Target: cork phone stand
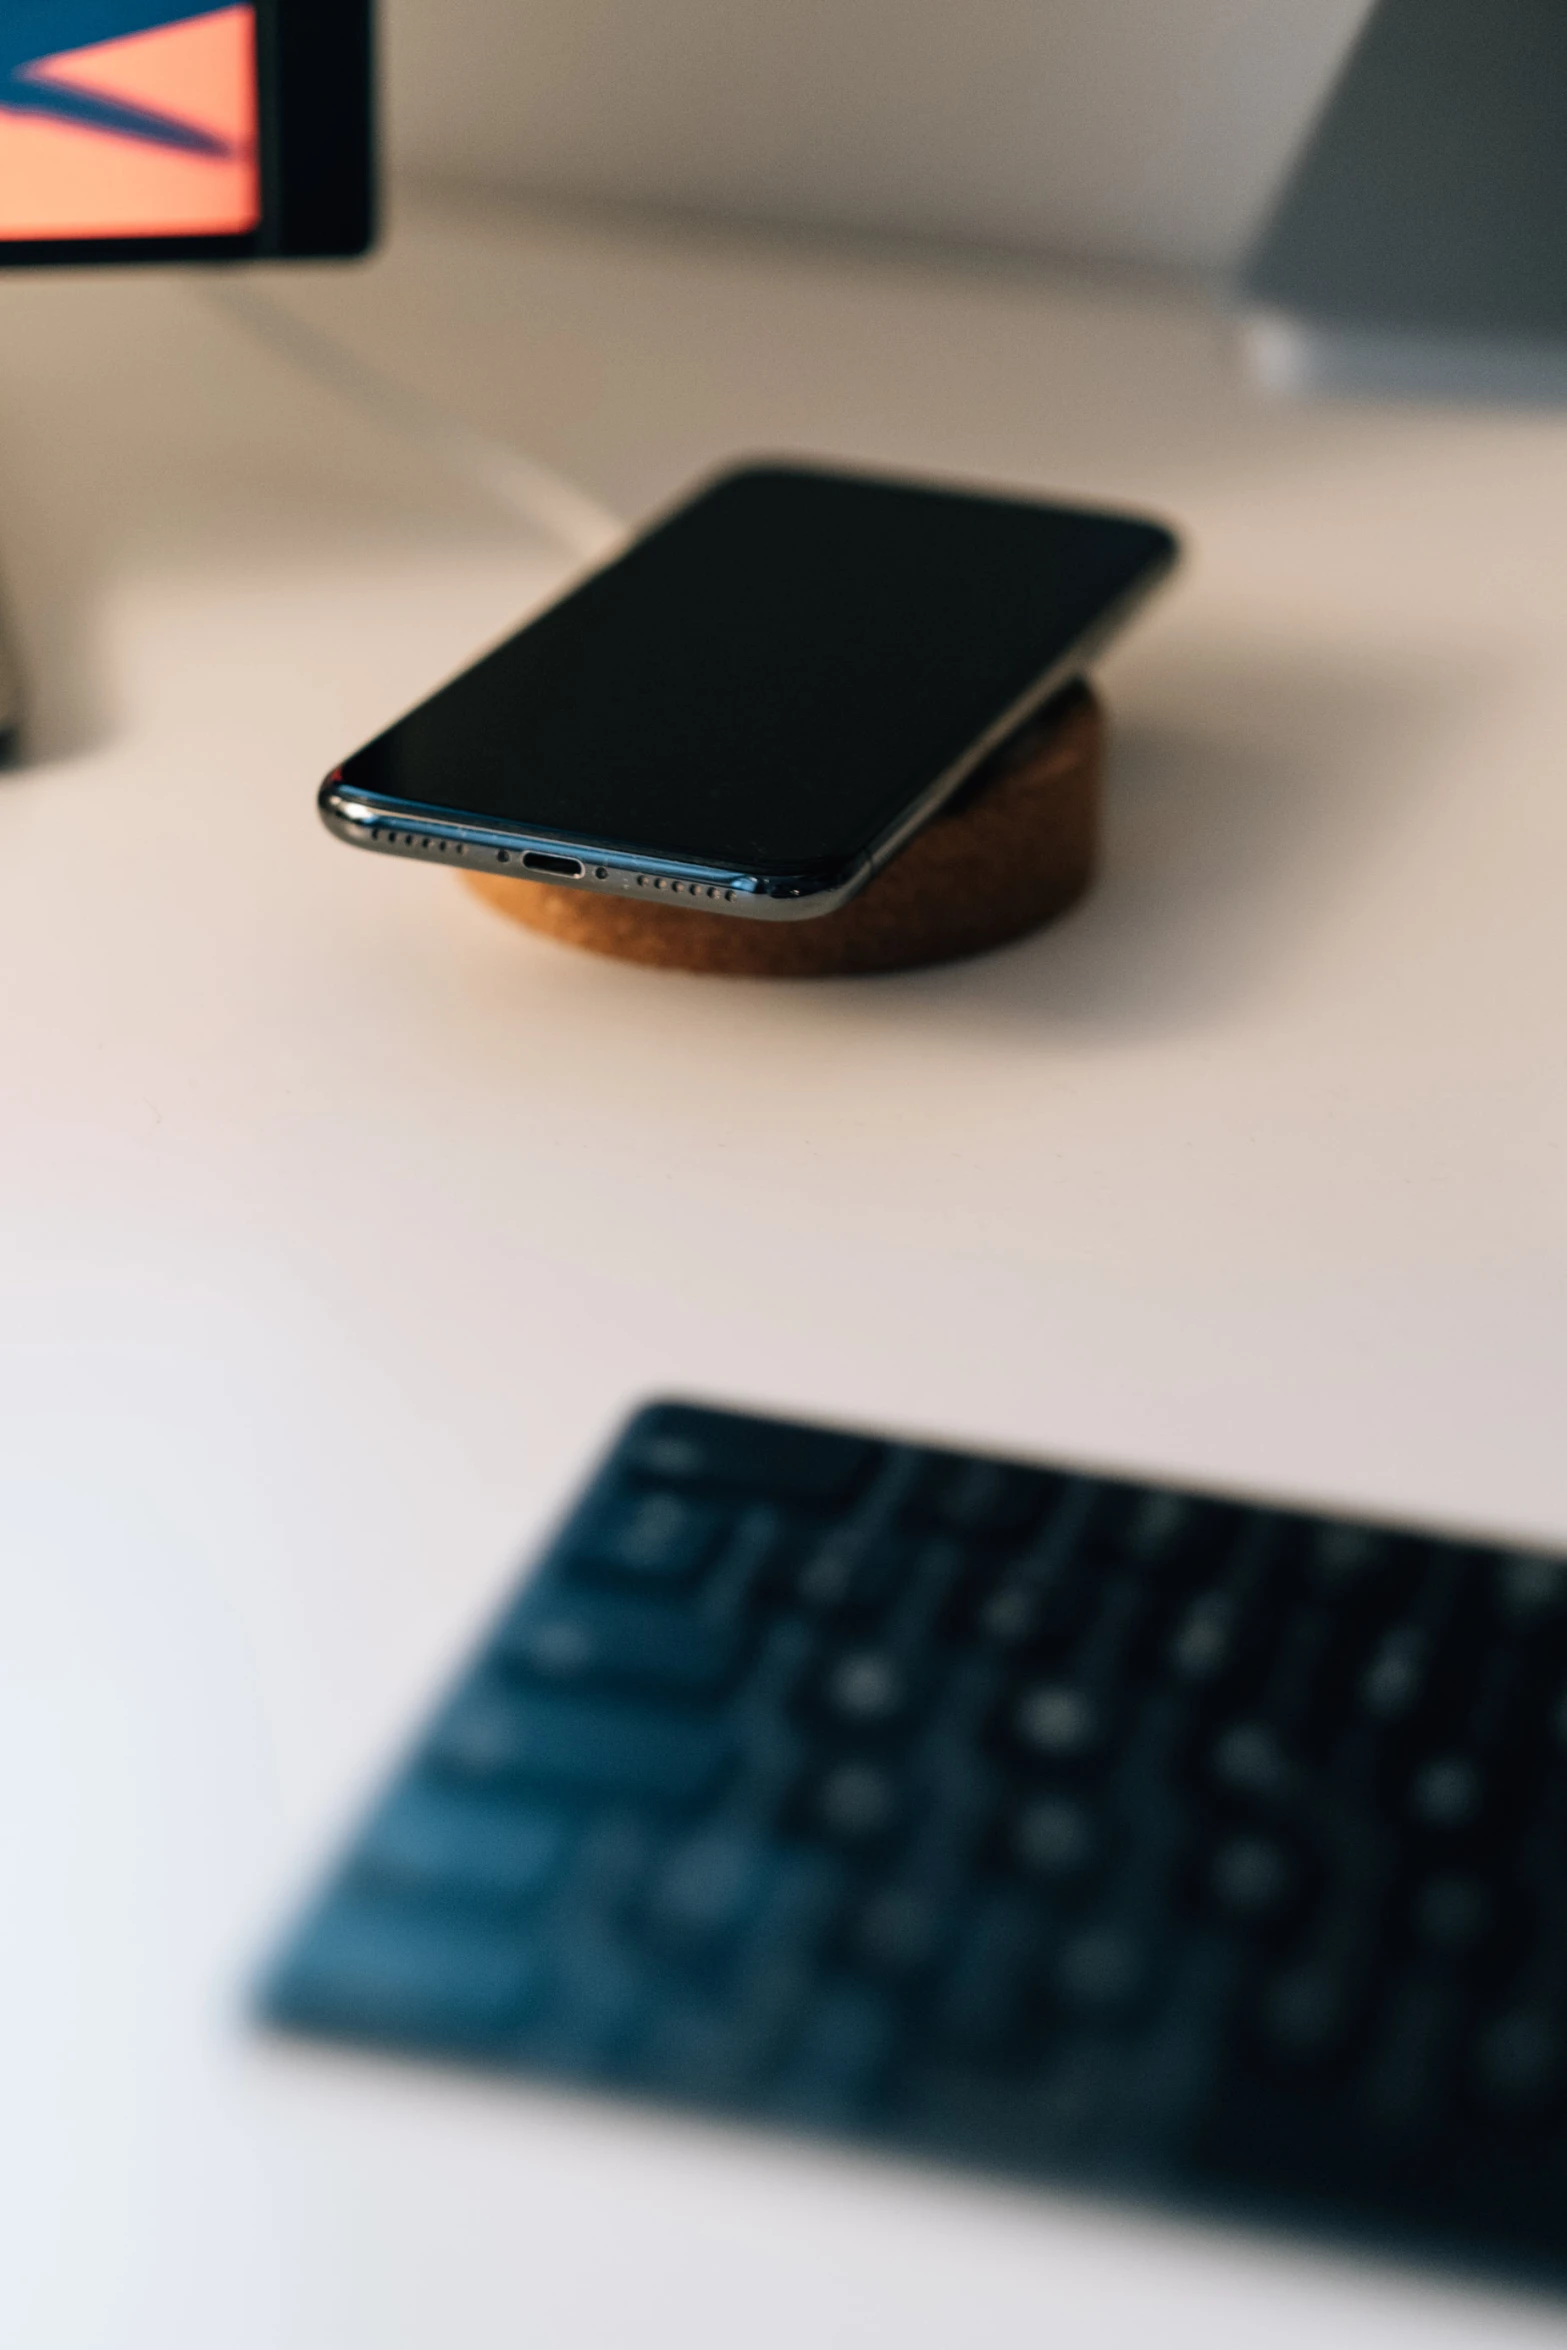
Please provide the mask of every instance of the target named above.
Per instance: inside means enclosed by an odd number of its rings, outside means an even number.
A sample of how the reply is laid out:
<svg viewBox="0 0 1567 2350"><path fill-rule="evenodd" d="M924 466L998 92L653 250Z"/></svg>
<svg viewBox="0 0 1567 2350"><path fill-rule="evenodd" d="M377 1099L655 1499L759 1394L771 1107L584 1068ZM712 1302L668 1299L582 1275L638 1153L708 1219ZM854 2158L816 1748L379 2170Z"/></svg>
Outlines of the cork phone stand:
<svg viewBox="0 0 1567 2350"><path fill-rule="evenodd" d="M968 957L1019 939L1066 911L1088 889L1095 863L1106 732L1103 706L1090 686L1081 681L1069 686L996 751L972 779L857 896L833 914L797 922L749 921L661 902L631 901L508 876L468 873L462 881L496 911L556 940L630 962L722 976L806 978L899 971Z"/></svg>

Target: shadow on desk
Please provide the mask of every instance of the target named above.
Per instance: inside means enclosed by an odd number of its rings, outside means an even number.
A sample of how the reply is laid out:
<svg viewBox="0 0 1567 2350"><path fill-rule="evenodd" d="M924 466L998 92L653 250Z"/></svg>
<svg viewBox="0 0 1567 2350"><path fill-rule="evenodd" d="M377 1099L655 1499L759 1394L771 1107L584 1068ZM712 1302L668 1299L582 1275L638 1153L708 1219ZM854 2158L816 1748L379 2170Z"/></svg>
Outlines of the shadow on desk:
<svg viewBox="0 0 1567 2350"><path fill-rule="evenodd" d="M1346 893L1367 887L1367 871L1386 859L1391 839L1452 789L1452 761L1433 754L1477 727L1509 680L1479 664L1463 673L1349 667L1313 660L1174 653L1140 668L1123 716L1111 683L1112 750L1100 877L1081 908L1038 938L961 967L889 983L927 993L932 1015L1086 1027L1102 1042L1183 1030L1250 998L1307 947ZM1495 780L1477 772L1475 788L1492 788Z"/></svg>

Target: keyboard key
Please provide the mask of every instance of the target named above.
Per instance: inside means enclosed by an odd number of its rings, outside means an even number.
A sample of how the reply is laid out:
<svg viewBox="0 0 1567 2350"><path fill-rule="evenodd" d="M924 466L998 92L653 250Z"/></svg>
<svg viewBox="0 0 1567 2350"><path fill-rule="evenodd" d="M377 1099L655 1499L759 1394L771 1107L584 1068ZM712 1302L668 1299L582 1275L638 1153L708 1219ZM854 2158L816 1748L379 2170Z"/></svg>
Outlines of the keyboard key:
<svg viewBox="0 0 1567 2350"><path fill-rule="evenodd" d="M914 1885L883 1885L868 1896L850 1922L847 1938L849 1958L873 1974L898 1984L924 1972L935 1960L950 1933L950 1906L932 1890Z"/></svg>
<svg viewBox="0 0 1567 2350"><path fill-rule="evenodd" d="M1262 2033L1273 2054L1290 2063L1306 2066L1319 2065L1344 2051L1360 2019L1362 1987L1359 1971L1341 1956L1327 1955L1289 1967L1270 1982L1261 1998L1259 2019Z"/></svg>
<svg viewBox="0 0 1567 2350"><path fill-rule="evenodd" d="M815 2002L802 2023L794 2046L783 2066L772 2101L777 2111L792 2120L847 2126L860 2119L873 2098L888 2063L896 2029L895 2011L873 1993L855 1987L832 1987Z"/></svg>
<svg viewBox="0 0 1567 2350"><path fill-rule="evenodd" d="M1093 2017L1123 2016L1136 2006L1150 1983L1150 1957L1143 1939L1130 1928L1114 1923L1095 1926L1073 1935L1061 1949L1052 1979L1057 1996L1066 2007Z"/></svg>
<svg viewBox="0 0 1567 2350"><path fill-rule="evenodd" d="M1002 1897L981 1904L967 1922L933 2008L932 2024L939 2041L973 2059L996 2061L1012 2055L1029 2035L1029 2024L1039 2008L1039 1989L1046 1967L1051 1938L1042 1913L1030 1902Z"/></svg>
<svg viewBox="0 0 1567 2350"><path fill-rule="evenodd" d="M1495 1900L1485 1883L1470 1875L1446 1874L1429 1878L1417 1889L1412 1907L1412 1921L1416 1937L1431 1950L1457 1955L1470 1951L1485 1941L1495 1922Z"/></svg>
<svg viewBox="0 0 1567 2350"><path fill-rule="evenodd" d="M758 1901L767 1876L767 1848L753 1835L712 1829L680 1843L655 1875L645 1900L645 1927L658 1944L683 1956L706 1950L737 1932Z"/></svg>
<svg viewBox="0 0 1567 2350"><path fill-rule="evenodd" d="M1367 1715L1381 1723L1397 1723L1413 1717L1427 1691L1431 1662L1429 1636L1421 1624L1397 1626L1381 1638L1361 1679L1359 1695L1362 1708Z"/></svg>
<svg viewBox="0 0 1567 2350"><path fill-rule="evenodd" d="M1205 1592L1192 1601L1180 1619L1170 1647L1170 1667L1180 1679L1198 1685L1219 1680L1234 1656L1239 1626L1236 1605L1231 1595L1222 1589Z"/></svg>
<svg viewBox="0 0 1567 2350"><path fill-rule="evenodd" d="M650 1968L618 1942L595 1930L574 1933L552 1969L540 2011L528 2018L528 2056L548 2072L598 2080L611 2071L623 2077L630 2057L657 2006L658 1995Z"/></svg>
<svg viewBox="0 0 1567 2350"><path fill-rule="evenodd" d="M625 1463L634 1473L670 1483L740 1490L816 1508L842 1505L866 1479L882 1448L863 1438L675 1404L652 1406L633 1421L625 1439Z"/></svg>
<svg viewBox="0 0 1567 2350"><path fill-rule="evenodd" d="M891 1594L900 1569L912 1567L912 1553L883 1534L850 1530L826 1536L810 1548L793 1575L790 1594L798 1604L819 1615L853 1619L874 1615Z"/></svg>
<svg viewBox="0 0 1567 2350"><path fill-rule="evenodd" d="M1200 1534L1203 1514L1200 1505L1188 1496L1167 1492L1135 1489L1128 1495L1118 1531L1118 1548L1145 1568L1165 1567L1187 1550Z"/></svg>
<svg viewBox="0 0 1567 2350"><path fill-rule="evenodd" d="M355 1853L356 1872L405 1894L516 1904L534 1899L555 1875L567 1846L567 1824L560 1814L535 1804L499 1803L415 1779L400 1786L375 1814Z"/></svg>
<svg viewBox="0 0 1567 2350"><path fill-rule="evenodd" d="M1340 1601L1363 1594L1378 1576L1385 1575L1391 1564L1392 1544L1381 1532L1334 1521L1319 1521L1310 1538L1309 1555L1319 1583L1333 1592Z"/></svg>
<svg viewBox="0 0 1567 2350"><path fill-rule="evenodd" d="M1214 1782L1228 1793L1269 1807L1294 1793L1298 1782L1297 1770L1267 1723L1248 1721L1233 1725L1215 1744L1210 1768Z"/></svg>
<svg viewBox="0 0 1567 2350"><path fill-rule="evenodd" d="M591 1687L602 1684L665 1690L673 1697L713 1697L735 1677L745 1649L745 1628L738 1622L698 1615L688 1608L569 1588L530 1593L497 1637L497 1655L532 1675L558 1684Z"/></svg>
<svg viewBox="0 0 1567 2350"><path fill-rule="evenodd" d="M761 2095L765 2076L776 2057L780 2028L775 2017L735 2008L718 1996L697 2002L666 1992L649 2016L638 2050L625 2069L638 2088L669 2093L701 2103L731 2104Z"/></svg>
<svg viewBox="0 0 1567 2350"><path fill-rule="evenodd" d="M1233 1675L1253 1646L1265 1600L1279 1591L1278 1565L1289 1531L1288 1522L1264 1510L1237 1514L1224 1531L1225 1550L1221 1572L1205 1585L1179 1614L1168 1651L1168 1668L1177 1680L1195 1689L1215 1687Z"/></svg>
<svg viewBox="0 0 1567 2350"><path fill-rule="evenodd" d="M1028 1874L1045 1881L1068 1883L1084 1877L1100 1853L1101 1835L1095 1820L1083 1804L1068 1797L1054 1795L1025 1803L1014 1817L1005 1845L1011 1861Z"/></svg>
<svg viewBox="0 0 1567 2350"><path fill-rule="evenodd" d="M1359 1687L1360 1708L1367 1719L1388 1731L1404 1731L1429 1713L1444 1683L1452 1679L1456 1664L1460 1682L1473 1674L1475 1642L1455 1638L1480 1589L1470 1554L1454 1545L1435 1543L1425 1547L1407 1611L1376 1642Z"/></svg>
<svg viewBox="0 0 1567 2350"><path fill-rule="evenodd" d="M1068 1640L1085 1608L1080 1580L1070 1588L1064 1575L1049 1583L1025 1571L1010 1573L983 1599L976 1620L976 1629L983 1641L1006 1650L1058 1648Z"/></svg>
<svg viewBox="0 0 1567 2350"><path fill-rule="evenodd" d="M1206 1872L1206 1890L1216 1912L1237 1923L1250 1925L1275 1924L1292 1909L1301 1892L1301 1871L1292 1853L1275 1839L1251 1834L1226 1839L1212 1856Z"/></svg>
<svg viewBox="0 0 1567 2350"><path fill-rule="evenodd" d="M1434 1968L1397 1983L1388 1998L1362 2084L1361 2114L1372 2135L1383 2140L1416 2142L1440 2127L1451 2092L1463 2012L1456 1987L1447 1969Z"/></svg>
<svg viewBox="0 0 1567 2350"><path fill-rule="evenodd" d="M1025 1690L1011 1710L1011 1728L1018 1745L1033 1758L1046 1763L1067 1766L1090 1760L1103 1746L1107 1728L1103 1708L1091 1690L1065 1683L1040 1683Z"/></svg>
<svg viewBox="0 0 1567 2350"><path fill-rule="evenodd" d="M1085 1539L1098 1505L1100 1488L1088 1479L1074 1478L1060 1482L1040 1532L1020 1557L1009 1564L999 1581L982 1593L971 1620L982 1642L1010 1649L1062 1649L1085 1616L1098 1578L1091 1570ZM961 1627L967 1629L961 1605L957 1615Z"/></svg>
<svg viewBox="0 0 1567 2350"><path fill-rule="evenodd" d="M908 1517L941 1527L975 1541L999 1542L1019 1539L1037 1526L1060 1491L1060 1480L1044 1473L1019 1469L1002 1463L937 1454L925 1457L904 1512Z"/></svg>
<svg viewBox="0 0 1567 2350"><path fill-rule="evenodd" d="M1567 2066L1567 2047L1560 2018L1547 2007L1522 2006L1502 2014L1481 2031L1474 2054L1474 2077L1480 2096L1494 2111L1520 2117L1544 2111L1558 2100Z"/></svg>
<svg viewBox="0 0 1567 2350"><path fill-rule="evenodd" d="M635 1491L618 1496L587 1523L574 1544L574 1567L657 1587L691 1583L711 1560L724 1521L716 1508L678 1493Z"/></svg>
<svg viewBox="0 0 1567 2350"><path fill-rule="evenodd" d="M725 1726L648 1707L614 1706L520 1691L483 1680L460 1695L437 1728L430 1748L434 1762L479 1781L538 1780L589 1795L620 1795L660 1803L692 1803L714 1788L731 1756L731 1739Z"/></svg>
<svg viewBox="0 0 1567 2350"><path fill-rule="evenodd" d="M870 1734L896 1728L909 1717L915 1697L914 1679L903 1659L892 1651L856 1647L829 1655L815 1677L810 1695L814 1709L841 1730Z"/></svg>
<svg viewBox="0 0 1567 2350"><path fill-rule="evenodd" d="M834 1764L809 1784L801 1809L805 1825L846 1845L865 1845L882 1840L896 1828L902 1813L901 1790L896 1776L883 1765L858 1759Z"/></svg>
<svg viewBox="0 0 1567 2350"><path fill-rule="evenodd" d="M520 2024L541 1978L536 1953L513 1932L366 1898L337 1896L311 1918L270 1987L267 2004L273 2017L317 2029L339 2029L356 2036L387 2037L441 2046L503 2040Z"/></svg>
<svg viewBox="0 0 1567 2350"><path fill-rule="evenodd" d="M1483 1775L1476 1765L1464 1756L1440 1756L1422 1765L1415 1775L1410 1790L1410 1809L1423 1826L1456 1835L1478 1823L1485 1803L1486 1787Z"/></svg>
<svg viewBox="0 0 1567 2350"><path fill-rule="evenodd" d="M1533 1553L1514 1553L1500 1561L1500 1579L1504 1609L1510 1620L1533 1633L1552 1620L1567 1616L1567 1558Z"/></svg>

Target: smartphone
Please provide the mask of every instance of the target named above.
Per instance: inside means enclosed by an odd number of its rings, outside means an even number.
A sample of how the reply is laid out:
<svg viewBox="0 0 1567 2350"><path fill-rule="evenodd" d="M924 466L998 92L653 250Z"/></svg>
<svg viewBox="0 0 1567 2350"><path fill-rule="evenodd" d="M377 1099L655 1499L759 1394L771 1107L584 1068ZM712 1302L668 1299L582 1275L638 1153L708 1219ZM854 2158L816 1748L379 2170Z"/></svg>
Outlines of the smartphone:
<svg viewBox="0 0 1567 2350"><path fill-rule="evenodd" d="M819 917L850 899L1001 741L1089 661L1176 559L1176 539L1160 523L1131 516L803 467L766 465L727 473L327 776L319 797L324 821L338 837L371 850L631 897L651 892L723 915L774 920Z"/></svg>

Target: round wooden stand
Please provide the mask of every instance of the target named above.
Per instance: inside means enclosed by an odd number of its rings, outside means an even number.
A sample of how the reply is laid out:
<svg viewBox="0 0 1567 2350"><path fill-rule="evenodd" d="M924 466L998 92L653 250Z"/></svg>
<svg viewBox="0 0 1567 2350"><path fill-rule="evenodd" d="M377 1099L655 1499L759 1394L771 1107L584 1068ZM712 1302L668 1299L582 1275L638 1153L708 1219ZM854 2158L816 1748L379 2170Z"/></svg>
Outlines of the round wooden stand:
<svg viewBox="0 0 1567 2350"><path fill-rule="evenodd" d="M1095 860L1105 737L1103 706L1086 683L1070 686L996 752L959 794L848 905L823 917L794 922L754 921L502 876L468 873L463 882L500 913L561 941L625 960L693 972L752 977L822 977L904 970L970 956L1022 937L1065 911L1088 888Z"/></svg>

